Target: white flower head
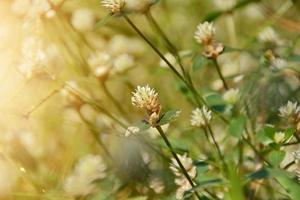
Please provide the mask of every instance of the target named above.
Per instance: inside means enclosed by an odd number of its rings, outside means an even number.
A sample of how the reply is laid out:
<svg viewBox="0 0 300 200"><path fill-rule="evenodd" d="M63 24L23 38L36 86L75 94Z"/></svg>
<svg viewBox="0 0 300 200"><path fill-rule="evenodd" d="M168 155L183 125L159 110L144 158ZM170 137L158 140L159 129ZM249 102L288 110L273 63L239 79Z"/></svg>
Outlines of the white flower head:
<svg viewBox="0 0 300 200"><path fill-rule="evenodd" d="M96 185L91 183L89 180L82 176L73 175L69 175L65 180L63 184L63 187L64 191L70 195L75 196L85 196L92 193L96 188Z"/></svg>
<svg viewBox="0 0 300 200"><path fill-rule="evenodd" d="M153 114L154 113L159 113L160 109L160 105L158 99L158 93L152 88L151 88L147 85L145 86L137 86L137 89L132 93L133 95L131 99L133 105L139 108L145 109Z"/></svg>
<svg viewBox="0 0 300 200"><path fill-rule="evenodd" d="M203 108L196 108L196 109L192 111L191 119L190 121L192 126L199 127L203 127L207 125L211 120L212 118L212 112L205 106L201 107Z"/></svg>
<svg viewBox="0 0 300 200"><path fill-rule="evenodd" d="M160 194L164 192L165 186L163 180L162 180L158 177L153 177L155 178L151 178L149 185L150 188L154 190L155 193Z"/></svg>
<svg viewBox="0 0 300 200"><path fill-rule="evenodd" d="M142 13L147 12L152 5L158 1L156 0L125 0L126 6L126 10L130 11L131 12L138 12Z"/></svg>
<svg viewBox="0 0 300 200"><path fill-rule="evenodd" d="M223 94L223 99L224 99L226 103L230 104L234 104L238 101L239 97L239 90L237 89L230 89Z"/></svg>
<svg viewBox="0 0 300 200"><path fill-rule="evenodd" d="M228 11L232 9L236 4L236 0L214 0L214 3L216 7L219 7L217 8L223 11Z"/></svg>
<svg viewBox="0 0 300 200"><path fill-rule="evenodd" d="M209 44L212 42L216 31L215 32L215 28L213 24L214 23L205 22L204 23L200 23L197 27L197 29L194 35L195 40L200 44L208 45Z"/></svg>
<svg viewBox="0 0 300 200"><path fill-rule="evenodd" d="M285 137L285 133L283 132L276 132L274 135L274 140L276 143L280 143L284 141Z"/></svg>
<svg viewBox="0 0 300 200"><path fill-rule="evenodd" d="M102 0L102 6L106 8L111 14L114 14L122 12L123 9L125 5L125 0Z"/></svg>
<svg viewBox="0 0 300 200"><path fill-rule="evenodd" d="M139 128L134 126L130 126L130 128L129 126L125 132L125 137L129 137L130 135L138 133L140 130Z"/></svg>
<svg viewBox="0 0 300 200"><path fill-rule="evenodd" d="M279 109L279 116L283 118L286 118L295 117L300 114L300 107L297 102L294 102L288 101L286 105L281 106Z"/></svg>
<svg viewBox="0 0 300 200"><path fill-rule="evenodd" d="M125 53L125 54L118 55L114 60L113 65L114 65L112 71L114 73L122 73L129 69L133 67L135 63L134 58L130 55Z"/></svg>

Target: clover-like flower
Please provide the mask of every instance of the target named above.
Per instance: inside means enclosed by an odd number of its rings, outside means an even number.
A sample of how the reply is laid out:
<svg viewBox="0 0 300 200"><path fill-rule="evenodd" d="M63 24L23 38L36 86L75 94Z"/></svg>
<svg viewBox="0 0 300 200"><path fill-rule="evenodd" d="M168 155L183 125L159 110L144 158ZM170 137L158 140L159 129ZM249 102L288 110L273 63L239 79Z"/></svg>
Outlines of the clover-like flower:
<svg viewBox="0 0 300 200"><path fill-rule="evenodd" d="M203 108L196 108L196 109L192 111L191 119L190 122L192 126L199 127L204 127L208 125L207 123L209 123L211 121L212 117L212 112L205 106L201 107Z"/></svg>
<svg viewBox="0 0 300 200"><path fill-rule="evenodd" d="M120 13L122 12L124 7L125 7L125 0L102 0L102 6L106 8L111 14L115 14Z"/></svg>
<svg viewBox="0 0 300 200"><path fill-rule="evenodd" d="M213 23L205 22L204 23L200 23L197 27L197 29L194 35L195 40L200 44L207 45L211 43L213 41L214 37L216 31L214 26Z"/></svg>

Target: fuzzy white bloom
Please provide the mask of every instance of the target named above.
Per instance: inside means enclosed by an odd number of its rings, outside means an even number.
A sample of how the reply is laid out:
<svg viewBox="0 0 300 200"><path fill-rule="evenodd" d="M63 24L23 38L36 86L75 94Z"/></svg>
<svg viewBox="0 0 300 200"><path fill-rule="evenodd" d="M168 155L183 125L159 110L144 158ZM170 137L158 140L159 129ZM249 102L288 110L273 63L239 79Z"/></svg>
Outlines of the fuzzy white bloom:
<svg viewBox="0 0 300 200"><path fill-rule="evenodd" d="M236 0L214 0L214 3L217 8L223 11L227 11L232 9L236 4Z"/></svg>
<svg viewBox="0 0 300 200"><path fill-rule="evenodd" d="M206 45L211 43L214 37L216 31L214 26L213 23L205 22L204 23L200 23L197 27L197 29L194 35L195 40L200 44L202 44Z"/></svg>
<svg viewBox="0 0 300 200"><path fill-rule="evenodd" d="M160 194L164 192L165 186L163 180L162 180L158 177L153 177L155 178L151 178L149 185L150 188L154 190L155 193Z"/></svg>
<svg viewBox="0 0 300 200"><path fill-rule="evenodd" d="M131 55L127 54L121 54L114 58L113 67L112 72L115 73L122 73L129 69L133 67L135 63L134 59Z"/></svg>
<svg viewBox="0 0 300 200"><path fill-rule="evenodd" d="M102 6L106 8L111 14L114 14L122 12L123 9L125 5L125 0L102 0Z"/></svg>
<svg viewBox="0 0 300 200"><path fill-rule="evenodd" d="M131 135L139 132L141 130L139 128L134 126L131 126L127 128L125 132L125 137L129 137Z"/></svg>
<svg viewBox="0 0 300 200"><path fill-rule="evenodd" d="M136 38L130 38L123 35L114 35L109 42L109 52L115 55L125 54L125 53L136 56L141 56L145 50L145 46L143 42L142 44L142 41Z"/></svg>
<svg viewBox="0 0 300 200"><path fill-rule="evenodd" d="M259 33L258 38L260 41L265 42L269 42L274 43L276 44L280 42L281 40L273 28L269 27L268 27L264 29Z"/></svg>
<svg viewBox="0 0 300 200"><path fill-rule="evenodd" d="M147 86L137 86L136 90L132 93L133 95L131 99L133 105L139 108L146 109L152 112L155 112L157 107L159 106L158 98L158 94L154 89L149 87L149 85L145 85Z"/></svg>
<svg viewBox="0 0 300 200"><path fill-rule="evenodd" d="M203 127L207 125L206 122L209 123L211 121L212 117L212 112L205 106L201 107L203 108L196 108L196 109L192 111L191 119L190 122L192 126L199 127Z"/></svg>
<svg viewBox="0 0 300 200"><path fill-rule="evenodd" d="M13 187L16 183L18 178L18 175L16 170L14 170L14 166L7 161L6 159L0 158L0 198L9 195L12 191ZM5 197L4 199L6 199Z"/></svg>
<svg viewBox="0 0 300 200"><path fill-rule="evenodd" d="M180 186L179 187L177 190L176 195L176 199L182 199L183 197L184 192L192 188L191 184L189 182L182 172L181 171L180 167L175 158L172 158L172 162L170 168L175 175L176 176L175 181L176 185ZM193 165L193 161L191 158L187 157L187 154L182 155L178 155L177 153L177 155L183 166L192 180L197 176L197 170L195 166Z"/></svg>
<svg viewBox="0 0 300 200"><path fill-rule="evenodd" d="M112 68L112 59L111 55L105 52L96 52L89 57L87 62L94 71L94 75L99 78L106 78L109 74Z"/></svg>
<svg viewBox="0 0 300 200"><path fill-rule="evenodd" d="M274 140L276 143L280 143L284 141L285 137L285 133L283 132L276 132L274 135Z"/></svg>
<svg viewBox="0 0 300 200"><path fill-rule="evenodd" d="M295 116L300 114L300 107L297 102L293 102L289 101L288 102L287 104L280 107L279 110L279 116L283 118L286 118L295 117Z"/></svg>
<svg viewBox="0 0 300 200"><path fill-rule="evenodd" d="M125 4L126 4L125 6L126 10L133 12L143 12L141 13L148 11L149 9L157 0L125 0Z"/></svg>
<svg viewBox="0 0 300 200"><path fill-rule="evenodd" d="M91 193L95 190L96 186L94 182L98 180L102 179L106 177L106 172L105 172L107 168L106 164L102 160L101 156L97 155L88 155L80 159L80 160L76 166L73 173L68 177L66 179L63 186L64 190L69 194L73 196L83 196L87 195Z"/></svg>
<svg viewBox="0 0 300 200"><path fill-rule="evenodd" d="M73 12L71 19L71 23L76 30L83 32L85 32L93 30L95 22L95 17L92 11L89 9L83 8L85 9L79 9Z"/></svg>
<svg viewBox="0 0 300 200"><path fill-rule="evenodd" d="M237 89L230 89L223 94L223 99L224 99L226 103L230 104L234 104L238 101L239 97L239 90Z"/></svg>

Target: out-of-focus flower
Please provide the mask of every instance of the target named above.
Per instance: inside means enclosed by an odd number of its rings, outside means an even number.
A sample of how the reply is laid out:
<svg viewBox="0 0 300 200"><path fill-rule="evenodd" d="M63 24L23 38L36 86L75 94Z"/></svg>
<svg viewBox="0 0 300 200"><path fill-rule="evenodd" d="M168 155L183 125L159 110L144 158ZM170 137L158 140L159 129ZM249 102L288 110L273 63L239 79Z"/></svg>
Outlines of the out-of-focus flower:
<svg viewBox="0 0 300 200"><path fill-rule="evenodd" d="M129 126L125 132L125 137L129 137L131 135L139 132L141 130L139 128L134 126L130 126L130 128Z"/></svg>
<svg viewBox="0 0 300 200"><path fill-rule="evenodd" d="M111 14L115 14L120 13L122 12L125 5L125 0L102 0L101 5L102 3L102 6L106 8Z"/></svg>
<svg viewBox="0 0 300 200"><path fill-rule="evenodd" d="M148 133L149 132L151 138L155 139L156 138L159 136L160 136L158 132L155 128L151 127L148 129ZM165 133L166 132L167 132L168 129L170 124L168 123L169 124L162 125L161 127Z"/></svg>
<svg viewBox="0 0 300 200"><path fill-rule="evenodd" d="M131 55L127 54L121 54L114 58L113 67L112 72L115 73L122 73L130 68L134 66L135 62L133 57Z"/></svg>
<svg viewBox="0 0 300 200"><path fill-rule="evenodd" d="M14 171L14 166L7 161L6 159L2 158L0 158L0 197L4 197L10 194L13 188L17 181L18 177L17 171L15 169Z"/></svg>
<svg viewBox="0 0 300 200"><path fill-rule="evenodd" d="M102 80L106 80L112 68L112 60L111 55L105 52L97 52L93 54L88 58L88 63L94 72L94 75L98 78Z"/></svg>
<svg viewBox="0 0 300 200"><path fill-rule="evenodd" d="M214 0L214 3L217 8L223 11L228 11L232 9L236 4L236 0Z"/></svg>
<svg viewBox="0 0 300 200"><path fill-rule="evenodd" d="M149 187L154 190L155 193L160 194L164 192L165 186L163 180L160 180L162 179L158 177L154 177L150 179Z"/></svg>
<svg viewBox="0 0 300 200"><path fill-rule="evenodd" d="M200 44L208 45L209 44L213 41L215 34L216 31L214 26L213 23L205 22L204 23L200 23L197 27L197 29L194 35L195 40Z"/></svg>
<svg viewBox="0 0 300 200"><path fill-rule="evenodd" d="M107 167L100 155L87 155L80 160L76 166L73 173L68 177L66 179L63 186L64 190L69 194L73 196L84 196L89 194L93 192L96 188L95 181L98 180L102 179L106 177L106 172L105 172Z"/></svg>
<svg viewBox="0 0 300 200"><path fill-rule="evenodd" d="M153 126L155 126L157 121L160 119L161 110L161 106L158 100L158 93L152 88L151 88L147 85L145 86L137 86L137 89L132 93L133 95L131 99L133 105L139 108L147 110L148 114L149 114L149 118L148 122Z"/></svg>
<svg viewBox="0 0 300 200"><path fill-rule="evenodd" d="M192 187L185 176L184 175L181 170L180 167L175 158L172 158L172 162L170 168L175 175L176 176L175 181L175 182L179 187L177 190L176 194L176 198L178 199L182 199L184 192L192 188ZM187 154L183 154L185 155L177 155L183 166L192 180L197 176L197 172L196 168L193 164L193 160L191 158L187 157Z"/></svg>
<svg viewBox="0 0 300 200"><path fill-rule="evenodd" d="M31 78L34 72L38 71L44 68L47 64L47 57L43 47L42 41L39 38L31 36L33 37L28 37L24 38L21 49L21 62L18 66L19 71L27 78Z"/></svg>
<svg viewBox="0 0 300 200"><path fill-rule="evenodd" d="M300 118L300 107L297 102L294 102L288 101L286 105L281 106L279 109L279 116L286 119L290 122L292 123L296 123L299 122Z"/></svg>
<svg viewBox="0 0 300 200"><path fill-rule="evenodd" d="M80 89L77 83L78 82L71 80L73 81L68 81L66 82L66 86L61 89L60 92L62 96L66 102L67 105L70 105L78 110L80 110L81 107L84 103L82 99L80 97L78 93L79 92L85 94L87 94L82 90Z"/></svg>
<svg viewBox="0 0 300 200"><path fill-rule="evenodd" d="M203 108L196 108L196 109L192 111L191 119L190 122L192 126L199 127L203 127L207 126L207 122L208 123L211 121L212 117L212 112L205 106L201 107Z"/></svg>
<svg viewBox="0 0 300 200"><path fill-rule="evenodd" d="M264 29L259 33L258 38L259 40L263 42L267 42L277 44L281 42L281 40L278 35L274 30L273 28L269 27L268 27Z"/></svg>
<svg viewBox="0 0 300 200"><path fill-rule="evenodd" d="M285 133L283 132L276 132L274 135L274 140L276 143L280 143L284 141L285 137Z"/></svg>
<svg viewBox="0 0 300 200"><path fill-rule="evenodd" d="M157 0L125 0L125 9L129 11L130 12L135 12L144 13L148 11L151 6L157 2Z"/></svg>
<svg viewBox="0 0 300 200"><path fill-rule="evenodd" d="M136 38L130 38L123 35L114 35L109 42L109 51L112 55L129 54L135 56L139 56L143 55L144 51L145 51L145 47L144 43L140 40Z"/></svg>
<svg viewBox="0 0 300 200"><path fill-rule="evenodd" d="M239 97L239 90L237 89L230 89L223 94L223 99L224 99L226 103L234 105L232 104L234 104L238 101Z"/></svg>
<svg viewBox="0 0 300 200"><path fill-rule="evenodd" d="M294 158L295 163L298 164L300 159L300 149L298 149L298 150L293 152L292 154Z"/></svg>
<svg viewBox="0 0 300 200"><path fill-rule="evenodd" d="M222 43L219 43L215 42L213 43L205 46L205 48L203 54L205 57L210 58L216 59L224 50L224 47Z"/></svg>
<svg viewBox="0 0 300 200"><path fill-rule="evenodd" d="M83 8L85 9L79 9L74 11L72 15L71 22L74 28L79 31L84 32L90 31L93 30L95 22L95 17L92 11L89 9Z"/></svg>

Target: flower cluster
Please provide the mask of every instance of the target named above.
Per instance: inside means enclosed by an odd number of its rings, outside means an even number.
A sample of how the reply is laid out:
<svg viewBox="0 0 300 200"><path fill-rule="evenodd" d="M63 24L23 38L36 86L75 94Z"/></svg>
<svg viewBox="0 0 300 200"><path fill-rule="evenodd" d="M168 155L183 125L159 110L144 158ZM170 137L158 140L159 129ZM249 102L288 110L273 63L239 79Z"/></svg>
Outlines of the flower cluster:
<svg viewBox="0 0 300 200"><path fill-rule="evenodd" d="M161 113L161 106L158 99L158 93L152 88L151 88L147 85L145 86L137 86L137 89L132 93L133 95L131 99L133 105L137 107L137 108L144 109L148 112L149 116L149 120L148 122L154 127L159 119L160 119Z"/></svg>
<svg viewBox="0 0 300 200"><path fill-rule="evenodd" d="M200 23L197 27L197 29L194 35L195 40L200 44L204 45L204 50L203 54L205 57L215 59L223 52L224 48L223 44L220 43L215 41L214 36L215 38L215 33L216 31L214 26L213 23L205 22L204 23Z"/></svg>
<svg viewBox="0 0 300 200"><path fill-rule="evenodd" d="M199 127L204 127L208 125L212 118L212 112L205 106L201 107L203 108L196 108L196 109L192 111L191 118L190 122L192 126Z"/></svg>
<svg viewBox="0 0 300 200"><path fill-rule="evenodd" d="M181 170L178 163L175 159L176 158L172 158L172 162L170 168L176 177L175 179L175 183L180 187L177 190L176 194L176 198L178 199L182 199L185 192L188 190L192 189L192 187L188 180L184 175ZM179 159L183 165L184 169L185 169L192 180L197 176L197 173L196 168L193 164L193 160L189 157L187 157L187 154L183 154L185 155L177 155Z"/></svg>
<svg viewBox="0 0 300 200"><path fill-rule="evenodd" d="M102 0L102 6L106 8L111 14L117 14L122 12L125 5L125 0Z"/></svg>
<svg viewBox="0 0 300 200"><path fill-rule="evenodd" d="M81 196L85 196L93 192L96 188L95 181L98 180L102 179L106 177L106 172L105 172L107 167L102 158L98 155L88 155L84 157L77 163L73 173L69 176L66 179L64 183L64 190L69 194L76 197Z"/></svg>

